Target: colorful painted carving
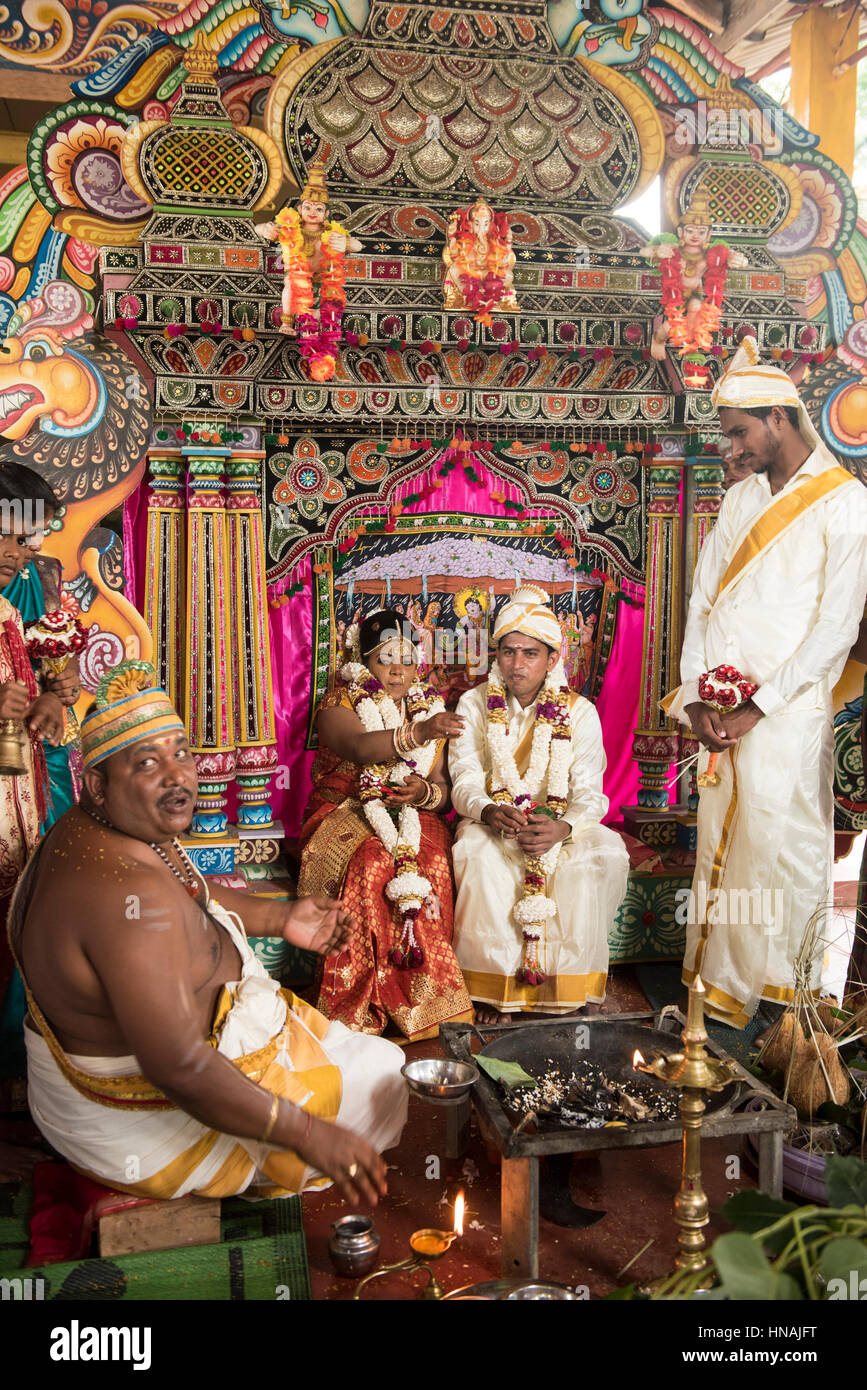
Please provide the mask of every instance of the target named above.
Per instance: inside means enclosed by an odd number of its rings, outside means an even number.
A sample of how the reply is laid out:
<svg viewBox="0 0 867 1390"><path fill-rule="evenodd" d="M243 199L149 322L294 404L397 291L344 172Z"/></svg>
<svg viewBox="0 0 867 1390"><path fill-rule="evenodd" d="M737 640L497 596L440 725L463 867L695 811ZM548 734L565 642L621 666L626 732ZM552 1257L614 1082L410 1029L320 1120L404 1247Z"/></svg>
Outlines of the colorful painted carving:
<svg viewBox="0 0 867 1390"><path fill-rule="evenodd" d="M644 0L591 0L580 5L581 22L571 36L570 47L574 52L610 66L638 68L647 61L650 48L658 33L658 23L653 17L644 14Z"/></svg>
<svg viewBox="0 0 867 1390"><path fill-rule="evenodd" d="M723 242L710 242L711 226L707 199L699 193L684 214L675 236L667 232L654 237L643 250L661 274L663 315L655 323L651 347L652 356L657 360L664 359L667 346L679 350L681 355L709 350L718 331L728 268L745 266L747 262L742 253L732 250Z"/></svg>
<svg viewBox="0 0 867 1390"><path fill-rule="evenodd" d="M333 378L336 362L336 351L341 338L342 315L346 300L344 285L344 251L359 251L362 244L337 222L326 220L328 196L323 165L317 163L311 168L298 208L283 208L272 223L257 224L256 230L266 239L279 241L283 255L284 273L281 333L299 337L302 356L307 362L311 379L322 382ZM319 306L316 314L314 286L319 283Z"/></svg>
<svg viewBox="0 0 867 1390"><path fill-rule="evenodd" d="M61 603L71 617L81 617L88 630L88 644L79 662L84 693L75 713L82 715L103 672L128 655L149 657L152 643L146 623L120 593L103 538L94 528L135 489L143 471L151 414L146 382L117 345L89 331L93 325L83 292L66 281L49 281L41 295L21 304L10 320L0 351L0 432L6 441L0 449L0 459L24 464L37 470L53 488L62 507L62 524L49 535L43 550L61 561L63 581Z"/></svg>
<svg viewBox="0 0 867 1390"><path fill-rule="evenodd" d="M489 661L488 653L489 627L492 594L476 584L458 591L454 599L454 609L457 619L457 629L463 631L466 641L465 666L468 679L473 683L487 673Z"/></svg>
<svg viewBox="0 0 867 1390"><path fill-rule="evenodd" d="M478 323L490 324L492 311L517 311L519 307L515 295L513 276L515 257L512 247L512 235L507 214L495 212L483 198L479 198L470 208L458 208L449 220L443 258L445 268L444 285L444 307L448 310L472 311Z"/></svg>

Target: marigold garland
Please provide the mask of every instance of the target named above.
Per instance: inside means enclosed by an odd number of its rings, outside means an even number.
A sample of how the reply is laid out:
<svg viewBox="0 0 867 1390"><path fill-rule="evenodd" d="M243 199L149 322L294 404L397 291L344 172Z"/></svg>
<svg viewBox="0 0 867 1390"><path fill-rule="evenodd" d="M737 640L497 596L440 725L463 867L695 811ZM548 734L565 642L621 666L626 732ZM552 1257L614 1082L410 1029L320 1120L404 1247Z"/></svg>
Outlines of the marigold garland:
<svg viewBox="0 0 867 1390"><path fill-rule="evenodd" d="M693 324L693 331L690 335L686 312L687 299L683 284L683 257L679 248L674 250L672 255L661 259L658 264L662 285L661 301L665 318L669 328L669 345L684 354L690 351L708 351L720 326L721 309L728 271L729 249L724 243L715 243L708 248L706 255L707 268L703 278L704 298ZM689 297L696 297L692 291Z"/></svg>

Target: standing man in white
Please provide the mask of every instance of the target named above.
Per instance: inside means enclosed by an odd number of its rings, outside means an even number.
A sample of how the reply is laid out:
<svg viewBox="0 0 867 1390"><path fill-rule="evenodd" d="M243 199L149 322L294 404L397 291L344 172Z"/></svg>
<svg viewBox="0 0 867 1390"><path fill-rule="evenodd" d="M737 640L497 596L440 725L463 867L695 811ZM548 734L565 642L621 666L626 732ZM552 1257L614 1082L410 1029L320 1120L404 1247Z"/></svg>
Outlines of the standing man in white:
<svg viewBox="0 0 867 1390"><path fill-rule="evenodd" d="M604 999L608 966L608 932L626 888L629 858L619 835L599 824L609 805L601 789L605 760L599 718L593 705L568 688L560 657L561 630L543 590L525 585L499 611L492 634L498 655L487 682L461 696L456 712L465 720L465 731L449 745L453 805L462 818L452 850L456 883L455 950L472 999L483 1023L519 1010L559 1015Z"/></svg>
<svg viewBox="0 0 867 1390"><path fill-rule="evenodd" d="M700 909L688 923L683 979L688 985L699 972L707 988L710 1015L737 1028L745 1027L763 999L781 1005L793 999L795 960L810 916L833 900L833 738L831 694L860 626L867 590L867 489L834 459L817 434L790 378L782 370L759 363L756 340L747 337L712 395L734 462L745 462L753 472L727 491L717 523L705 542L696 569L681 659L681 686L662 702L668 714L688 724L706 749L718 752L719 785L702 789L698 815L698 848L692 900ZM760 687L751 699L731 713L720 714L698 700L698 676L724 662ZM820 992L823 960L813 963L811 987Z"/></svg>

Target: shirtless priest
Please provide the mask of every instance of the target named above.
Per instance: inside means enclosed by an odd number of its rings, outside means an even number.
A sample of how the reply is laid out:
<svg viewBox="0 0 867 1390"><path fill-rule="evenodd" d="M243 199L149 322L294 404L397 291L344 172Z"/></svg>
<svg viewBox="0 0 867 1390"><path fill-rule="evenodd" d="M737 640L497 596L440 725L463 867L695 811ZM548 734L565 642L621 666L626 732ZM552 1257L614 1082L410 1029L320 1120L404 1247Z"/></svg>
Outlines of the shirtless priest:
<svg viewBox="0 0 867 1390"><path fill-rule="evenodd" d="M196 768L181 720L145 662L125 662L104 678L94 710L82 724L85 794L44 839L20 881L10 916L10 939L27 986L29 1015L26 1027L30 1112L46 1139L80 1171L101 1182L142 1197L169 1198L188 1194L282 1196L335 1182L350 1202L374 1202L387 1190L381 1151L398 1142L408 1106L400 1050L385 1040L353 1034L278 987L259 964L245 937L274 935L323 954L340 947L350 927L349 915L328 898L309 898L287 904L204 884L174 838L190 823L198 788Z"/></svg>
<svg viewBox="0 0 867 1390"><path fill-rule="evenodd" d="M592 704L569 690L560 659L561 629L543 590L525 585L499 611L493 633L497 654L488 682L462 695L456 711L465 720L465 731L449 745L453 805L462 817L452 852L456 882L455 949L470 995L483 1022L519 1010L557 1015L604 999L608 965L608 932L626 888L629 858L620 837L599 823L609 804L601 789L605 760L599 719Z"/></svg>

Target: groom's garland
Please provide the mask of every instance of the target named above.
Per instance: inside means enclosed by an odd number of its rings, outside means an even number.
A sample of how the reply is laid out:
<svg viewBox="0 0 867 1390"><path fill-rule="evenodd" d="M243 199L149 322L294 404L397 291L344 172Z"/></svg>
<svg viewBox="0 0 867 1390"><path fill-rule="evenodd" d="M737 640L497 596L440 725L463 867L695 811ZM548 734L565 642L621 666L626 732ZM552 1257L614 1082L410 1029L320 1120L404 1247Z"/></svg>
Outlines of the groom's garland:
<svg viewBox="0 0 867 1390"><path fill-rule="evenodd" d="M360 771L359 795L368 822L395 863L395 876L385 887L386 896L397 905L401 920L401 933L398 945L389 952L388 960L399 969L414 969L424 964L424 953L415 940L414 924L424 901L432 890L430 882L420 874L417 859L420 845L421 827L417 808L408 804L401 806L396 825L385 805L386 781L402 786L410 772L426 778L436 757L436 740L418 746L413 756L397 760L389 776L386 764L368 764ZM343 666L341 676L348 686L352 706L367 732L399 729L404 721L399 709L375 676L362 663L353 661ZM445 709L440 697L419 684L412 684L406 695L406 714L409 725Z"/></svg>
<svg viewBox="0 0 867 1390"><path fill-rule="evenodd" d="M524 779L518 773L514 752L509 748L505 685L497 662L492 665L488 686L487 709L487 737L492 759L492 799L499 804L510 804L526 811L536 809L556 819L561 818L567 805L571 756L571 732L568 688L561 662L550 674L536 702L534 728L528 769ZM547 979L538 962L538 943L547 919L555 914L555 904L546 894L546 876L554 873L561 847L558 843L541 856L525 856L523 896L515 908L515 917L523 932L525 958L517 973L518 982L530 985L542 984ZM547 790L544 804L536 803L547 773Z"/></svg>

